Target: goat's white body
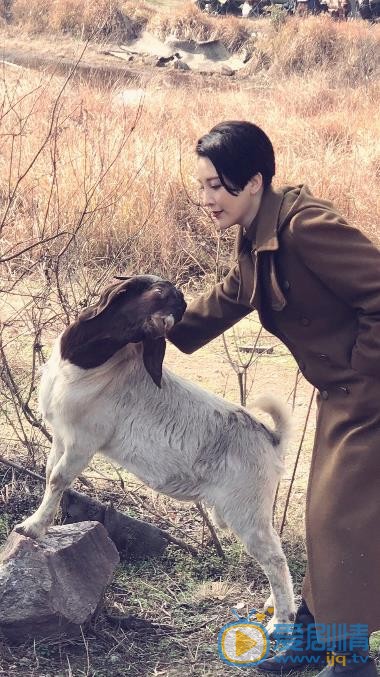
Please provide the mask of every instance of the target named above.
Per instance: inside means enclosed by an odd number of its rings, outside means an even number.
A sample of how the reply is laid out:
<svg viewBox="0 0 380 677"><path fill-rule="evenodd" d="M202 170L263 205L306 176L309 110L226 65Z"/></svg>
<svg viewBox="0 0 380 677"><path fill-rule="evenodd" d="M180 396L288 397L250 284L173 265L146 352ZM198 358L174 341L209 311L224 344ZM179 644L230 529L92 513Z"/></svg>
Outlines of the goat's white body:
<svg viewBox="0 0 380 677"><path fill-rule="evenodd" d="M270 434L243 409L164 369L161 389L156 388L144 367L138 346L128 345L117 353L105 364L95 369L84 370L60 358L59 340L44 368L40 388L40 409L44 417L51 424L55 436L63 442L78 445L78 449L89 446L122 465L153 489L183 500L210 500L209 491L224 476L231 482L233 476L247 470L253 471L257 476L269 462L278 479L282 469L282 444L274 447L270 440ZM259 434L255 433L253 426L257 426ZM135 359L130 358L134 351Z"/></svg>
<svg viewBox="0 0 380 677"><path fill-rule="evenodd" d="M285 414L272 402L266 408L277 421L277 431L272 433L245 410L163 369L161 389L156 386L144 367L141 344L128 344L101 366L91 369L82 369L61 358L60 343L58 338L51 357L44 367L40 387L40 410L53 429L53 445L47 468L47 489L41 507L20 526L26 534L39 536L52 521L60 494L87 465L96 452L100 452L127 469L152 488L180 500L203 501L214 507L216 521L220 525L227 525L241 538L250 553L255 555L264 568L270 581L276 609L275 622L288 622L295 609L290 576L278 537L271 525L273 499L282 470L283 444L287 428Z"/></svg>

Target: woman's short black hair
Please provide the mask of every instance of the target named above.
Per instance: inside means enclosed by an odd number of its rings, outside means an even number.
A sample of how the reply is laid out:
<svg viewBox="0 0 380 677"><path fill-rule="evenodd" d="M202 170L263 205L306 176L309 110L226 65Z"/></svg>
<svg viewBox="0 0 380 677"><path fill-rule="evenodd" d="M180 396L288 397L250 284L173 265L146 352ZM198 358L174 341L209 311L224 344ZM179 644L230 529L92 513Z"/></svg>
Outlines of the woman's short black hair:
<svg viewBox="0 0 380 677"><path fill-rule="evenodd" d="M275 159L273 147L269 138L259 126L246 121L226 121L218 124L198 140L196 147L197 156L208 158L215 167L222 184L231 195L237 195L247 184L250 179L259 172L262 173L264 190L270 185L275 172Z"/></svg>

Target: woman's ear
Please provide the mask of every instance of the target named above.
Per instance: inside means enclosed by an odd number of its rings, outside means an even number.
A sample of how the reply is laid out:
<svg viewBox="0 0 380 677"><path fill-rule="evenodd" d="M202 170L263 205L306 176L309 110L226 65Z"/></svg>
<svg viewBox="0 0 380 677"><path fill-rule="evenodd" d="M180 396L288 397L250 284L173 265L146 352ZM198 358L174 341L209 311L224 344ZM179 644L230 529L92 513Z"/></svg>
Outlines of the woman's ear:
<svg viewBox="0 0 380 677"><path fill-rule="evenodd" d="M263 179L262 174L259 172L253 176L249 181L248 183L250 187L250 191L251 195L256 195L263 187Z"/></svg>

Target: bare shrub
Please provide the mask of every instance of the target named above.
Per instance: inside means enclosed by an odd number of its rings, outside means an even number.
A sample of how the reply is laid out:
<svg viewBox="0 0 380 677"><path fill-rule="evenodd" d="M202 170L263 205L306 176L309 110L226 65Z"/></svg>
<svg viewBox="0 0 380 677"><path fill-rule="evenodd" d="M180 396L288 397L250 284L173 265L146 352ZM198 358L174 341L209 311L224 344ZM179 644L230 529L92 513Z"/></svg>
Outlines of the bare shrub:
<svg viewBox="0 0 380 677"><path fill-rule="evenodd" d="M12 17L14 22L21 24L28 30L36 33L40 33L48 31L66 33L86 39L91 36L95 38L101 38L108 37L115 40L125 40L135 37L134 26L122 11L121 0L35 0L32 4L26 0L14 0L12 7Z"/></svg>
<svg viewBox="0 0 380 677"><path fill-rule="evenodd" d="M156 13L156 9L154 7L143 0L125 0L122 6L122 10L127 17L132 20L136 31L139 33L146 28L149 22Z"/></svg>
<svg viewBox="0 0 380 677"><path fill-rule="evenodd" d="M20 24L28 31L34 33L42 33L49 29L49 12L51 4L51 0L36 0L32 3L27 0L13 0L12 7L12 21L15 23Z"/></svg>
<svg viewBox="0 0 380 677"><path fill-rule="evenodd" d="M34 0L32 4L26 0L13 0L11 6L11 17L13 22L19 24L32 33L56 32L69 34L86 39L91 36L116 40L127 40L137 36L144 28L148 29L163 39L170 35L183 39L204 40L221 39L231 51L236 51L250 42L252 32L246 22L233 16L219 17L212 17L202 12L191 2L185 2L183 7L158 12L155 8L143 1L131 0L51 0ZM6 0L2 0L3 8L0 4L0 16L7 16L5 10Z"/></svg>

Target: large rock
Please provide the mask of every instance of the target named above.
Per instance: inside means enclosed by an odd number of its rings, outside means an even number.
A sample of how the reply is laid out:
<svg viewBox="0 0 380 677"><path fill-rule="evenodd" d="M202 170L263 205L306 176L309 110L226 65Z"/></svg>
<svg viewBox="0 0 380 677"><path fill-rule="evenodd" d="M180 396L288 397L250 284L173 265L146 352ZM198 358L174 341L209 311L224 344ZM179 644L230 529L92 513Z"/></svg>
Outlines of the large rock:
<svg viewBox="0 0 380 677"><path fill-rule="evenodd" d="M105 528L97 522L82 522L76 524L50 528L45 537L36 541L13 531L0 553L0 632L10 643L20 643L35 638L45 638L65 634L76 634L79 630L79 626L87 622L92 616L100 602L106 585L110 580L115 567L119 561L118 553Z"/></svg>

